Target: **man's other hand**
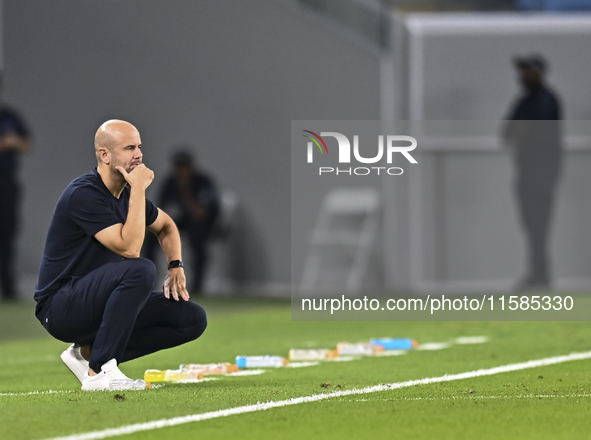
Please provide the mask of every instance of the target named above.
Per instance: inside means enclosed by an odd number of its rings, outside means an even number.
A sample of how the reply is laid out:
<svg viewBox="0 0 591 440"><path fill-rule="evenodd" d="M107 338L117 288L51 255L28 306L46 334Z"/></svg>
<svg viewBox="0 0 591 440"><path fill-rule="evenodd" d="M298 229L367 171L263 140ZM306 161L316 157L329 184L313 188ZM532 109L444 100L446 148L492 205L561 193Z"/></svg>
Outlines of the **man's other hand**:
<svg viewBox="0 0 591 440"><path fill-rule="evenodd" d="M189 294L186 288L186 280L184 270L182 267L177 268L169 269L166 277L164 281L162 289L166 298L169 299L171 295L177 302L179 299L179 294L183 300L188 301L189 299Z"/></svg>
<svg viewBox="0 0 591 440"><path fill-rule="evenodd" d="M117 166L116 168L123 176L132 188L136 188L145 190L152 182L154 178L154 172L148 168L143 164L138 164L132 171L128 173L122 166Z"/></svg>
<svg viewBox="0 0 591 440"><path fill-rule="evenodd" d="M6 151L10 150L21 151L26 151L29 143L27 139L12 133L4 135L0 137L0 151Z"/></svg>

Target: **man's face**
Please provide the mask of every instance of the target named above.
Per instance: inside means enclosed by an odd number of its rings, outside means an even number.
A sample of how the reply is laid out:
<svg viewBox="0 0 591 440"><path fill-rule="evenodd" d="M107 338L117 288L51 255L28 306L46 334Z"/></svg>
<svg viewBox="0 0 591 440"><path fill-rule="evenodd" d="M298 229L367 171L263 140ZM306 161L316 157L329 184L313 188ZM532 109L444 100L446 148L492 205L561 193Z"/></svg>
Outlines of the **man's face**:
<svg viewBox="0 0 591 440"><path fill-rule="evenodd" d="M177 179L178 181L183 182L187 181L191 178L193 171L192 166L190 162L181 162L183 163L176 164L174 170Z"/></svg>
<svg viewBox="0 0 591 440"><path fill-rule="evenodd" d="M541 80L541 76L537 71L532 68L528 66L522 66L519 70L520 81L523 86L529 89L533 88L540 84Z"/></svg>
<svg viewBox="0 0 591 440"><path fill-rule="evenodd" d="M118 133L117 141L111 151L111 160L109 165L112 171L119 173L114 167L121 166L129 173L138 165L142 163L143 156L141 150L142 147L141 140L139 133L135 128L129 126L129 128Z"/></svg>

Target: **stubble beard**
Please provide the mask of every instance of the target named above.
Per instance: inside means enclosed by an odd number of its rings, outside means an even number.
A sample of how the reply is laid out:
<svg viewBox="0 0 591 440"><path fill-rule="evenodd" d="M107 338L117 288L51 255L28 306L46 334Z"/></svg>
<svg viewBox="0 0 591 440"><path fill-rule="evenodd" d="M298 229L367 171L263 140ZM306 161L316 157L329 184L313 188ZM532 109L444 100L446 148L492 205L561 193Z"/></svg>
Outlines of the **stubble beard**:
<svg viewBox="0 0 591 440"><path fill-rule="evenodd" d="M113 178L121 183L126 183L126 181L123 175L116 167L119 166L124 166L122 165L116 161L112 161L109 166L110 171L111 175ZM128 174L131 170L125 167L122 167L126 169L126 170Z"/></svg>

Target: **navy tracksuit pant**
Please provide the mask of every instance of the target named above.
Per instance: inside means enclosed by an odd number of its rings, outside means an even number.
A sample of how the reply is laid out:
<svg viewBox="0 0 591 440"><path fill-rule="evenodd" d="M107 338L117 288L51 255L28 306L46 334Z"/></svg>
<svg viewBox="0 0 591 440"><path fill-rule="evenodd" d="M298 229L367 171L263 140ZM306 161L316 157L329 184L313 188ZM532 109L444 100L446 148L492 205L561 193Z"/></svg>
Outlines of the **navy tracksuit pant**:
<svg viewBox="0 0 591 440"><path fill-rule="evenodd" d="M14 274L15 246L15 238L17 234L19 196L20 188L14 177L9 174L5 175L1 175L6 171L0 172L0 286L4 299L16 299L16 294Z"/></svg>
<svg viewBox="0 0 591 440"><path fill-rule="evenodd" d="M98 373L103 364L114 358L120 363L164 349L180 345L198 338L204 331L207 325L205 312L200 306L190 301L166 299L162 292L153 291L156 278L156 268L150 260L143 258L136 258L106 264L83 277L75 277L56 292L42 322L50 334L59 340L93 346L89 367Z"/></svg>

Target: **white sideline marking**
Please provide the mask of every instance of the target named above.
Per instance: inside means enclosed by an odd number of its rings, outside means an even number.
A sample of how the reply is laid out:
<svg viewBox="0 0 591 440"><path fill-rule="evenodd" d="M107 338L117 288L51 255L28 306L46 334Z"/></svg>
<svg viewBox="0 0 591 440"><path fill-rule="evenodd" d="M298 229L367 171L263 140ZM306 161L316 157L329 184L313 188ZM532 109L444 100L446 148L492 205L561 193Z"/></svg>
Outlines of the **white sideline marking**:
<svg viewBox="0 0 591 440"><path fill-rule="evenodd" d="M285 367L293 368L306 367L318 365L320 363L317 361L311 361L307 362L291 362Z"/></svg>
<svg viewBox="0 0 591 440"><path fill-rule="evenodd" d="M257 369L253 370L244 370L232 373L226 374L223 376L241 376L258 375L262 374L266 371L264 370L260 369Z"/></svg>
<svg viewBox="0 0 591 440"><path fill-rule="evenodd" d="M486 336L472 336L470 337L460 337L456 338L455 343L460 345L467 344L477 344L484 343L488 342L489 338Z"/></svg>
<svg viewBox="0 0 591 440"><path fill-rule="evenodd" d="M556 364L570 361L591 359L591 351L582 353L572 353L568 355L542 359L462 373L375 386L358 389L346 390L295 398L279 401L273 401L215 411L204 413L134 424L120 427L61 437L56 437L46 440L90 440L101 439L177 425L222 417L264 410L303 403L325 400L330 398L371 393L381 391L403 388L411 386L472 378Z"/></svg>
<svg viewBox="0 0 591 440"><path fill-rule="evenodd" d="M431 342L433 343L429 343L419 344L417 350L425 350L429 351L445 349L450 347L451 343L447 342L443 342L439 343L435 342Z"/></svg>
<svg viewBox="0 0 591 440"><path fill-rule="evenodd" d="M72 393L76 391L68 390L59 390L57 391L49 390L47 391L36 391L21 393L0 393L0 396L21 396L34 395L51 394Z"/></svg>
<svg viewBox="0 0 591 440"><path fill-rule="evenodd" d="M385 399L381 400L369 399L353 399L347 401L349 402L362 402L393 401L417 401L424 400L428 401L443 400L463 400L461 399L469 400L492 399L502 399L525 398L558 398L591 397L591 394L587 394L583 393L583 394L552 395L536 395L532 394L509 396L478 396L480 395L464 396L440 397L439 398L427 397L405 398Z"/></svg>

